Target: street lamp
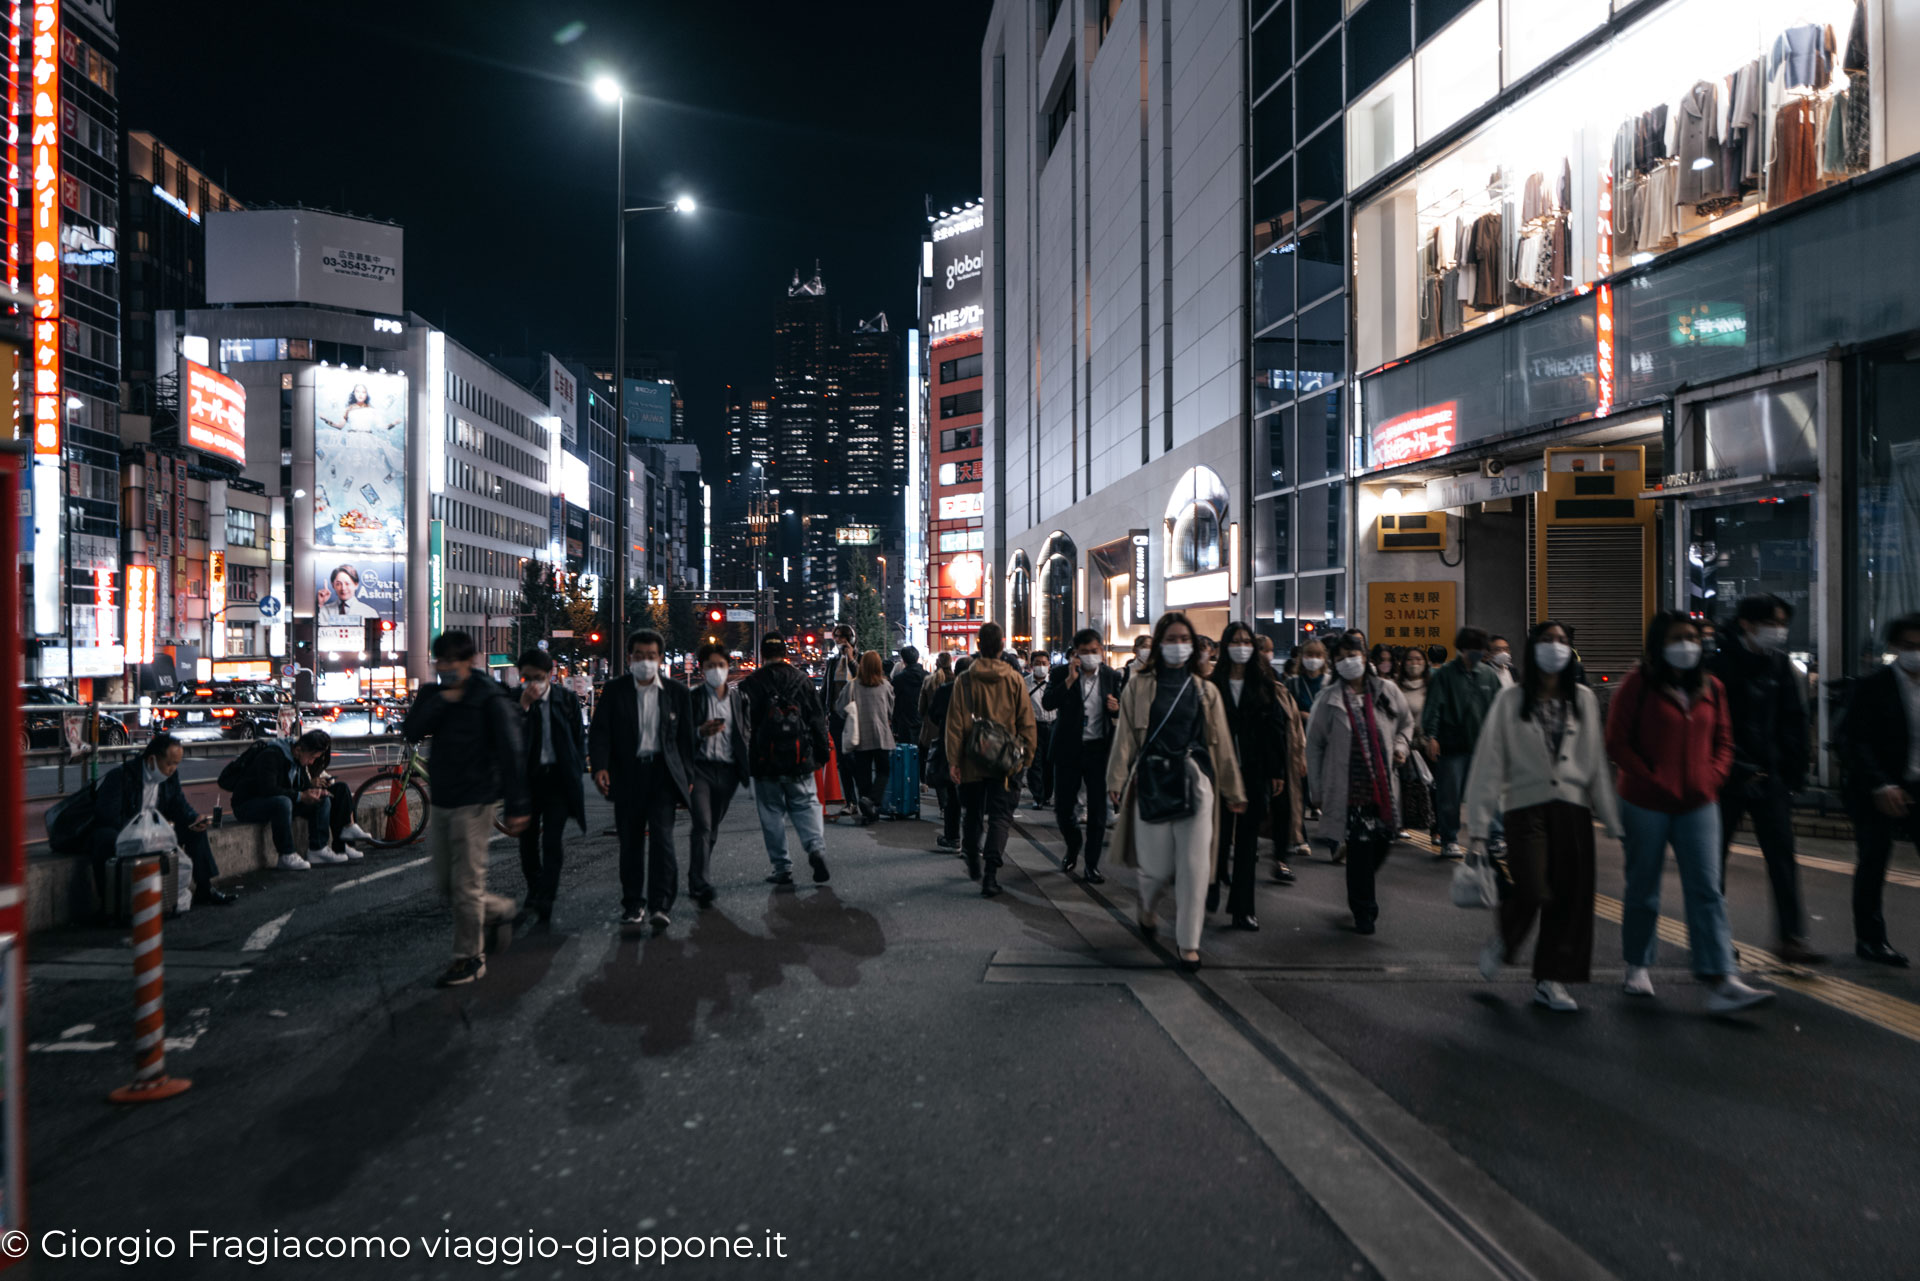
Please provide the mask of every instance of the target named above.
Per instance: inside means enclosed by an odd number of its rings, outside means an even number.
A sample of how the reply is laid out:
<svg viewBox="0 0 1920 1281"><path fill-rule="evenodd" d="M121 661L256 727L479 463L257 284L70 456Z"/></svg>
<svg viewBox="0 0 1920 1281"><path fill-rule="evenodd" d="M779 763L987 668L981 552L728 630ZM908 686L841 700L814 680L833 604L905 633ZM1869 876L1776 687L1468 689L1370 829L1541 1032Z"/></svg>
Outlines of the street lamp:
<svg viewBox="0 0 1920 1281"><path fill-rule="evenodd" d="M684 194L670 204L628 208L625 203L624 88L613 76L604 74L595 77L590 87L599 101L616 106L616 303L614 368L616 433L616 493L613 562L615 588L609 611L613 636L623 639L627 634L626 611L629 491L627 427L624 412L625 272L625 223L639 214L666 210L689 215L697 210L693 197Z"/></svg>

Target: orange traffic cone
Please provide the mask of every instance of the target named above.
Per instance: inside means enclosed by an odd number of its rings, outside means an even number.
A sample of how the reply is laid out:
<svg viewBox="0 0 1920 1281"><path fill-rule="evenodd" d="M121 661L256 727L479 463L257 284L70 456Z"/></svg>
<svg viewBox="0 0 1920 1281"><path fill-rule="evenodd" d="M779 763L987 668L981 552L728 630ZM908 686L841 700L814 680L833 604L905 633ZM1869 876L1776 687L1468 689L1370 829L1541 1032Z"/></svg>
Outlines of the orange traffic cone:
<svg viewBox="0 0 1920 1281"><path fill-rule="evenodd" d="M829 757L824 769L816 771L816 790L823 807L830 803L845 804L845 799L840 787L839 772L837 760L837 744L833 743L830 736L830 746Z"/></svg>

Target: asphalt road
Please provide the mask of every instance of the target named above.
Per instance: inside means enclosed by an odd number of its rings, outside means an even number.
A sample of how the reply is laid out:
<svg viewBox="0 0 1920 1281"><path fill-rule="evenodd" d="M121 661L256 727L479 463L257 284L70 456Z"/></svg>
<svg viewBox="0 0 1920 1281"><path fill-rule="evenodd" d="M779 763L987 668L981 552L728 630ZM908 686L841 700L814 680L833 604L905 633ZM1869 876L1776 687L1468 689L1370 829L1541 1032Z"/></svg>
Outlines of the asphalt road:
<svg viewBox="0 0 1920 1281"><path fill-rule="evenodd" d="M1381 933L1365 939L1347 930L1341 869L1316 860L1293 887L1260 886L1260 934L1208 930L1205 971L1183 976L1127 928L1134 898L1123 874L1094 890L1057 872L1057 838L1023 808L1001 899L983 902L924 822L829 830L830 884L773 891L752 810L741 797L721 833L713 911L683 905L660 938L619 937L617 860L603 802L573 839L553 927L528 930L468 989L432 989L450 938L418 847L344 867L250 877L237 907L196 911L167 925L171 1070L195 1081L188 1095L144 1108L110 1108L103 1095L130 1076L128 960L122 932L75 930L35 939L29 1014L30 1215L39 1248L47 1231L164 1234L179 1252L134 1270L149 1276L252 1275L247 1263L187 1257L191 1233L380 1236L410 1243L402 1261L271 1261L283 1274L334 1277L574 1276L629 1266L623 1259L581 1267L574 1245L675 1236L781 1239L779 1259L675 1261L674 1274L869 1277L1881 1277L1910 1273L1920 1164L1920 1029L1911 978L1837 957L1818 979L1784 973L1777 1005L1734 1020L1707 1017L1679 945L1664 945L1655 1003L1620 996L1617 925L1596 923L1596 975L1576 1016L1533 1007L1524 968L1485 984L1470 965L1489 918L1447 902L1448 867L1401 846L1381 874ZM1765 880L1757 859L1736 854L1730 874L1737 938L1767 945ZM1817 866L1804 872L1819 945L1846 943L1846 876ZM474 1238L566 1243L558 1257L489 1266L443 1254ZM35 1276L126 1276L118 1264L37 1259ZM518 856L504 839L492 846L495 888L519 893ZM1920 903L1911 884L1893 885L1887 903L1897 939ZM1617 851L1604 851L1600 890L1618 896Z"/></svg>

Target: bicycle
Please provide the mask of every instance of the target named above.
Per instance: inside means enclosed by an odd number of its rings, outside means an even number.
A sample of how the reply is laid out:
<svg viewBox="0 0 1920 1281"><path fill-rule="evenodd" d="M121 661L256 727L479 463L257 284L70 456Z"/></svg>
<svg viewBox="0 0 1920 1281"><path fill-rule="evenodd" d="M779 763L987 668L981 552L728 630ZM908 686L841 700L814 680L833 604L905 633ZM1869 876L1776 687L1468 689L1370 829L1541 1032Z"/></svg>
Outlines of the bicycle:
<svg viewBox="0 0 1920 1281"><path fill-rule="evenodd" d="M390 753L399 763L366 779L353 794L353 813L360 814L363 799L372 796L379 805L378 835L364 843L376 849L395 849L419 840L426 830L429 812L427 760L415 744L375 745L375 758Z"/></svg>

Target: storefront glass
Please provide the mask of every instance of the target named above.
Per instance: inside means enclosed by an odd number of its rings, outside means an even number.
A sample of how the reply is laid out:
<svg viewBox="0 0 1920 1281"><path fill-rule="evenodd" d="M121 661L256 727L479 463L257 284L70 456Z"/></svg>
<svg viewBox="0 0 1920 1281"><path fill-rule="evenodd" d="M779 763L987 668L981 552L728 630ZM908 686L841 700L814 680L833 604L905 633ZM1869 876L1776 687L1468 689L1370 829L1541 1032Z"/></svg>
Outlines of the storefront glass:
<svg viewBox="0 0 1920 1281"><path fill-rule="evenodd" d="M1366 370L1750 219L1868 169L1885 125L1868 85L1888 78L1889 68L1874 65L1863 0L1671 0L1356 212L1356 363ZM1509 69L1562 42L1561 19L1569 30L1594 21L1598 8L1578 0L1522 6L1508 2ZM1433 137L1460 86L1485 73L1463 65L1431 85L1420 74L1456 27L1416 54L1417 137ZM1455 26L1483 22L1476 7ZM1521 18L1526 39L1513 42Z"/></svg>
<svg viewBox="0 0 1920 1281"><path fill-rule="evenodd" d="M1920 401L1920 360L1893 357L1865 362L1856 460L1857 492L1851 505L1855 521L1851 563L1853 615L1850 646L1852 674L1866 674L1886 660L1885 630L1892 619L1920 611L1920 419L1912 410Z"/></svg>

